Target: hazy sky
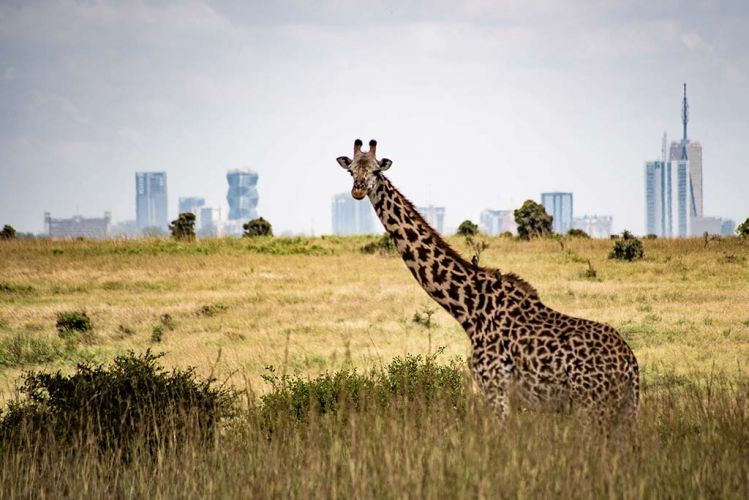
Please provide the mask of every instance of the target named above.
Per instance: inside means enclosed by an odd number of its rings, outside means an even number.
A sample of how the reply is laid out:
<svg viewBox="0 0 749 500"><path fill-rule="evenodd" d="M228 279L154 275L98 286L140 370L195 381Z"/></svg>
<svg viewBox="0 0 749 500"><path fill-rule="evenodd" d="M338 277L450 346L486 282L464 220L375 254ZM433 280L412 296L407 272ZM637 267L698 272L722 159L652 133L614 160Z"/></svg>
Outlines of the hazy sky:
<svg viewBox="0 0 749 500"><path fill-rule="evenodd" d="M415 203L446 205L448 226L477 217L483 208L515 208L528 198L539 200L541 191L573 191L575 214L613 214L615 230L644 231L644 161L659 158L662 133L680 136L681 83L687 81L691 108L690 137L703 143L704 214L743 220L749 213L749 2L647 0L369 1L316 0L280 1L123 1L20 1L0 2L0 224L9 223L23 231L41 232L45 210L56 216L98 216L110 209L115 221L135 218L134 172L141 170L167 170L170 214L176 217L178 196L204 196L212 206L226 206L226 170L249 167L259 172L260 212L277 230L329 232L331 195L351 189L351 179L335 162L335 156L352 154L352 140L377 138L379 154L394 160L388 177Z"/></svg>

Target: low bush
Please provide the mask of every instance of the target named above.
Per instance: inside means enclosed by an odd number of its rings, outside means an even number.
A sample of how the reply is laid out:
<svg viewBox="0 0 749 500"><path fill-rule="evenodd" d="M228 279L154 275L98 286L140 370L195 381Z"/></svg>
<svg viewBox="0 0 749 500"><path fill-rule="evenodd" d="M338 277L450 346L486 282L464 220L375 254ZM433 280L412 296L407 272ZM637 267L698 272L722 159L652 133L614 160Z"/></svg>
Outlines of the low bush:
<svg viewBox="0 0 749 500"><path fill-rule="evenodd" d="M246 238L245 240L250 243L245 247L248 252L258 254L285 255L311 255L320 256L333 254L332 250L311 242L309 238L295 237L282 237L280 238Z"/></svg>
<svg viewBox="0 0 749 500"><path fill-rule="evenodd" d="M82 311L69 311L67 312L61 312L57 314L56 329L62 337L75 332L90 332L93 328L92 322L86 312Z"/></svg>
<svg viewBox="0 0 749 500"><path fill-rule="evenodd" d="M624 231L620 239L615 240L613 249L609 255L609 259L614 259L630 261L638 260L643 257L644 253L642 242L628 231Z"/></svg>
<svg viewBox="0 0 749 500"><path fill-rule="evenodd" d="M243 237L273 236L272 224L262 217L258 217L249 221L249 222L243 225L244 232Z"/></svg>
<svg viewBox="0 0 749 500"><path fill-rule="evenodd" d="M310 412L321 414L333 414L343 411L360 411L367 408L381 408L418 399L428 405L438 399L444 400L450 407L461 409L465 403L467 387L464 368L456 359L445 365L438 364L436 360L439 353L432 355L408 355L404 358L394 358L389 365L382 370L374 370L364 373L346 369L332 373L325 373L313 379L306 379L299 376L278 375L273 367L268 367L269 373L263 378L272 385L272 391L260 397L260 410L263 422L271 432L278 421L295 421L306 420Z"/></svg>
<svg viewBox="0 0 749 500"><path fill-rule="evenodd" d="M567 237L575 238L590 239L590 236L583 230L575 228L571 228L567 233Z"/></svg>
<svg viewBox="0 0 749 500"><path fill-rule="evenodd" d="M14 227L10 225L4 225L3 229L1 230L0 231L0 239L4 239L8 240L12 239L16 239L17 235L16 231Z"/></svg>
<svg viewBox="0 0 749 500"><path fill-rule="evenodd" d="M132 352L116 357L110 366L81 363L72 375L41 373L25 373L20 390L26 399L10 403L7 412L0 421L0 438L6 444L27 444L31 441L52 439L56 442L71 444L77 439L93 440L102 449L121 447L124 453L132 442L165 445L171 438L175 444L187 432L197 431L201 437L210 439L222 419L232 414L236 394L228 389L215 388L213 379L198 380L192 369L167 372L157 364L159 356L147 351L141 356Z"/></svg>
<svg viewBox="0 0 749 500"><path fill-rule="evenodd" d="M387 232L376 240L368 243L361 247L360 252L367 254L377 254L385 256L397 255L397 251L395 245Z"/></svg>

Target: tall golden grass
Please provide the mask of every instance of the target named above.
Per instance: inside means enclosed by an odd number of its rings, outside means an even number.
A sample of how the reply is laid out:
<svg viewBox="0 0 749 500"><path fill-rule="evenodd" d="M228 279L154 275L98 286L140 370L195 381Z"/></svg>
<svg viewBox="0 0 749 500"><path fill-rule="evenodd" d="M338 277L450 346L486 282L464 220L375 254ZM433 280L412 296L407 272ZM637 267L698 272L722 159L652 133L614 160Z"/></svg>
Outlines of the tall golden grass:
<svg viewBox="0 0 749 500"><path fill-rule="evenodd" d="M516 412L501 425L474 392L469 392L467 412L458 412L449 404L428 404L417 398L405 405L309 418L283 427L271 440L257 420L257 395L271 390L262 378L270 364L279 372L309 376L344 368L377 369L405 353L427 353L444 346L444 359L467 356L467 338L459 325L441 310L434 315L436 326L428 331L412 317L430 301L398 259L359 252L375 237L173 241L0 241L0 393L4 401L14 398L14 387L24 369L69 370L80 360L106 361L127 349L163 351L166 366L196 366L199 374L212 375L246 393L246 407L211 447L189 440L123 464L116 450L103 452L84 440L72 448L50 443L23 451L1 449L0 490L3 497L329 497L333 498L434 497L486 498L493 497L749 497L749 437L746 366L749 355L749 242L736 239L645 240L645 259L631 263L608 260L611 241L581 240L521 242L497 237L481 257L482 264L519 274L535 286L546 304L563 312L611 324L621 331L639 358L643 381L642 405L635 438L617 443L584 431L571 416ZM61 340L54 326L58 312L84 310L93 321L93 334ZM468 251L462 238L448 239L463 254Z"/></svg>

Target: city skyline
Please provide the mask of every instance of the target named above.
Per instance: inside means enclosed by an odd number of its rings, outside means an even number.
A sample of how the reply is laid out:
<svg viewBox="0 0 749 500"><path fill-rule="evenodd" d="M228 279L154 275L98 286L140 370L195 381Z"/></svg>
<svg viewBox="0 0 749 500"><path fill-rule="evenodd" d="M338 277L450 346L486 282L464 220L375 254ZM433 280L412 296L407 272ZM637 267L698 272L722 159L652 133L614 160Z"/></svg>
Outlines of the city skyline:
<svg viewBox="0 0 749 500"><path fill-rule="evenodd" d="M447 207L445 227L455 227L464 219L478 220L484 208L511 209L545 191L575 192L575 212L613 214L614 229L645 233L642 197L642 162L651 156L653 137L678 123L673 98L687 80L695 119L689 130L705 147L703 200L705 213L743 221L749 209L742 187L749 183L745 137L749 136L749 101L744 90L749 80L748 6L740 2L606 2L599 4L509 1L496 4L468 1L457 6L441 1L415 6L392 2L307 5L280 1L261 8L257 3L214 2L60 3L42 1L4 3L0 15L0 217L21 231L41 232L44 210L59 215L112 213L113 222L132 219L135 201L130 188L134 171L155 170L167 172L171 199L197 193L212 207L224 207L226 168L251 166L263 177L261 211L279 232L330 232L329 197L350 187L333 159L347 152L354 137L379 139L381 153L394 161L388 174L420 207L436 202ZM169 220L177 216L177 204L169 203Z"/></svg>

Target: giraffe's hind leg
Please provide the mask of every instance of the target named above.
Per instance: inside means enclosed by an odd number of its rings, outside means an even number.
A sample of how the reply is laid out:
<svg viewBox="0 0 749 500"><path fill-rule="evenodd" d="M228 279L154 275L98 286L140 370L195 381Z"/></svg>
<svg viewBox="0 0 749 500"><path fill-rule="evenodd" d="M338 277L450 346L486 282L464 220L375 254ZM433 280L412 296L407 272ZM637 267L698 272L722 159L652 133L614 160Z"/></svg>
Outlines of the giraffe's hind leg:
<svg viewBox="0 0 749 500"><path fill-rule="evenodd" d="M509 406L508 383L506 377L493 371L484 371L478 366L472 365L472 374L478 385L482 391L486 399L500 420L505 420L509 412Z"/></svg>

